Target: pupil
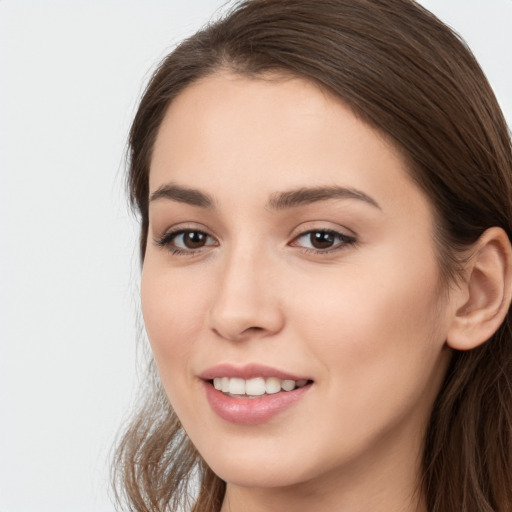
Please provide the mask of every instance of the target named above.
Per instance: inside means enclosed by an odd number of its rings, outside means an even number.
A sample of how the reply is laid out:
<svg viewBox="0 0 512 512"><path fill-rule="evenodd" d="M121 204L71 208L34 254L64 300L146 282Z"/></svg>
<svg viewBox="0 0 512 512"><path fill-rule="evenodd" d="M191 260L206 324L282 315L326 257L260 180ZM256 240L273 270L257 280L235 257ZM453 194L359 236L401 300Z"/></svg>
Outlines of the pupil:
<svg viewBox="0 0 512 512"><path fill-rule="evenodd" d="M204 246L206 237L203 233L197 232L187 232L184 237L184 242L187 247L191 249L198 248Z"/></svg>
<svg viewBox="0 0 512 512"><path fill-rule="evenodd" d="M311 234L311 242L313 246L318 249L323 249L328 248L332 246L334 242L334 234L327 232L315 232Z"/></svg>

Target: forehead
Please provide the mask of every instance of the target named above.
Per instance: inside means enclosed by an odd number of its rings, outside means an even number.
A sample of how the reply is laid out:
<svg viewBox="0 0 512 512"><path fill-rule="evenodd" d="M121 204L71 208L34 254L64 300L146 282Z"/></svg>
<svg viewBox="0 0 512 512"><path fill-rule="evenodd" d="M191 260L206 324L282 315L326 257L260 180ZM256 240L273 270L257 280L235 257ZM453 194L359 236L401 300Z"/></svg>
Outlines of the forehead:
<svg viewBox="0 0 512 512"><path fill-rule="evenodd" d="M208 141L233 147L236 144L246 144L248 150L260 143L260 149L269 148L269 137L278 128L286 128L281 133L279 144L283 144L286 139L305 137L313 130L325 127L326 118L325 113L335 101L334 98L311 82L300 78L273 75L251 78L229 73L218 73L194 82L178 95L169 106L159 131L154 152L157 156L162 146L173 145L175 149L181 148L184 141L193 142L196 146L206 150Z"/></svg>
<svg viewBox="0 0 512 512"><path fill-rule="evenodd" d="M255 190L279 190L306 186L337 185L361 188L374 195L397 194L397 184L416 188L409 174L405 160L397 149L379 132L362 121L339 99L310 81L297 77L270 76L254 79L231 74L220 73L205 78L187 87L169 106L156 139L150 173L150 192L170 180L207 187L215 195L234 183L243 184L243 193Z"/></svg>

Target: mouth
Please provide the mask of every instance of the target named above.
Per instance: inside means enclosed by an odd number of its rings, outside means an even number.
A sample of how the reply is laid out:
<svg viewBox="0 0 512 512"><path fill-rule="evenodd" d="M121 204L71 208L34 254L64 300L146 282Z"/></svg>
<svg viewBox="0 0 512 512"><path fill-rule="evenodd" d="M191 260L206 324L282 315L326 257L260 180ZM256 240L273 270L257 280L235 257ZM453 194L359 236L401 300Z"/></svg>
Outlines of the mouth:
<svg viewBox="0 0 512 512"><path fill-rule="evenodd" d="M313 386L315 381L308 378L290 374L279 370L259 365L249 365L242 367L227 365L219 365L204 372L200 375L210 408L219 417L227 422L242 425L255 425L267 422L276 417L302 400Z"/></svg>
<svg viewBox="0 0 512 512"><path fill-rule="evenodd" d="M216 377L208 381L215 389L233 398L250 399L254 399L283 392L290 392L298 388L302 388L313 382L307 379L281 379L277 377L256 377L248 379L233 377Z"/></svg>

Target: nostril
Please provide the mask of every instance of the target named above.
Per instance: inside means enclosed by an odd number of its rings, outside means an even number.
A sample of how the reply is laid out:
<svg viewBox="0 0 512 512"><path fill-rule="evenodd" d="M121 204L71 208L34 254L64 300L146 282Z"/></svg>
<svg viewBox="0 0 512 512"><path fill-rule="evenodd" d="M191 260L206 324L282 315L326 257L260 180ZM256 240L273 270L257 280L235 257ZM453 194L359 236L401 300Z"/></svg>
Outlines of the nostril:
<svg viewBox="0 0 512 512"><path fill-rule="evenodd" d="M262 304L250 304L242 302L233 298L229 305L221 301L215 302L212 306L208 320L209 328L219 336L227 340L236 341L240 341L254 337L258 338L267 336L278 333L282 328L284 324L284 319L281 311L279 307L272 305L269 301Z"/></svg>
<svg viewBox="0 0 512 512"><path fill-rule="evenodd" d="M265 328L257 326L253 326L246 329L242 331L238 337L239 339L243 339L253 337L260 337L266 333L267 331Z"/></svg>

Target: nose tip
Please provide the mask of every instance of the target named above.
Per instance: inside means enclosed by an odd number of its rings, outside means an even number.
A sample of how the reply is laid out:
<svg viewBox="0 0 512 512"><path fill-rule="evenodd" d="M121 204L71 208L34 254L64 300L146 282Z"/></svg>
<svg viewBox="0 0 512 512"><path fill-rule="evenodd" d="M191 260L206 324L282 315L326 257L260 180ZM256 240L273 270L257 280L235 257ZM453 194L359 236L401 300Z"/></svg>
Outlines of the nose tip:
<svg viewBox="0 0 512 512"><path fill-rule="evenodd" d="M239 341L250 338L263 338L275 334L281 330L284 323L284 319L277 295L277 287L274 280L266 275L268 268L264 266L244 263L239 260L237 264L228 266L221 279L211 306L209 318L210 327L218 336L231 341Z"/></svg>
<svg viewBox="0 0 512 512"><path fill-rule="evenodd" d="M251 338L262 338L270 336L280 331L282 326L282 316L277 306L268 302L262 307L255 304L251 305L251 299L247 297L243 300L231 298L228 303L225 298L215 304L212 310L210 318L212 330L219 336L230 341L240 341ZM223 296L230 292L223 291Z"/></svg>
<svg viewBox="0 0 512 512"><path fill-rule="evenodd" d="M237 323L236 321L225 319L222 323L213 328L213 330L218 336L231 341L241 341L245 339L252 338L264 337L273 331L257 326L245 328L246 322Z"/></svg>

